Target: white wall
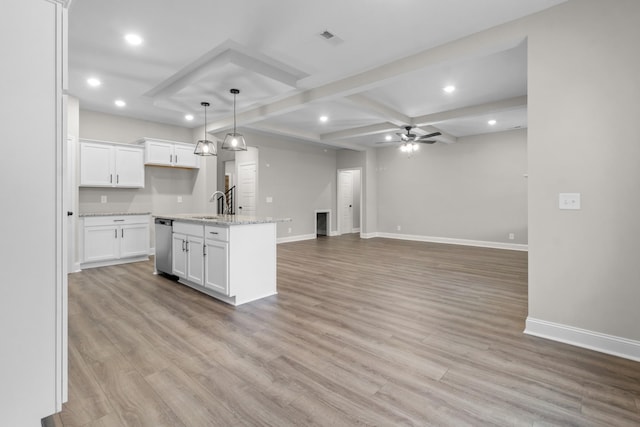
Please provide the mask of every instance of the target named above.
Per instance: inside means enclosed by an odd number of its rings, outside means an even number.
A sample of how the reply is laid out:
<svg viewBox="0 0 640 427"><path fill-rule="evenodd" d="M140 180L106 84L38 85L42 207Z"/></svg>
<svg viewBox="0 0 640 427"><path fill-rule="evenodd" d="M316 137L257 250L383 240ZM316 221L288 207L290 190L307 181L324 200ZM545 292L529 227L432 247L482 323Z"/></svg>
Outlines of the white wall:
<svg viewBox="0 0 640 427"><path fill-rule="evenodd" d="M292 222L277 224L277 238L291 238L297 236L315 236L315 210L331 209L332 213L331 225L335 228L336 220L335 214L336 198L336 151L330 148L326 148L296 140L260 133L242 130L248 145L258 148L258 191L257 216L292 218ZM272 197L273 203L266 203L266 197ZM236 164L241 162L236 155ZM291 234L287 231L291 227Z"/></svg>
<svg viewBox="0 0 640 427"><path fill-rule="evenodd" d="M421 145L420 150L410 158L395 146L378 149L378 232L490 242L527 244L527 181L523 175L527 172L526 130L516 130L461 138L454 144ZM515 233L515 240L508 239L509 233Z"/></svg>
<svg viewBox="0 0 640 427"><path fill-rule="evenodd" d="M639 236L640 184L638 121L640 115L640 56L637 49L640 36L640 2L633 0L601 1L584 0L569 2L537 16L529 35L529 218L530 230L529 253L529 314L531 318L639 341L640 337L640 262ZM558 209L559 192L579 192L582 196L582 210L564 211Z"/></svg>
<svg viewBox="0 0 640 427"><path fill-rule="evenodd" d="M40 419L57 411L62 404L61 368L64 357L61 338L66 334L62 327L64 284L64 266L62 262L62 178L58 168L62 160L64 112L62 108L62 57L56 55L56 44L62 46L63 14L59 5L41 0L37 1L3 3L0 18L0 56L3 62L0 84L0 116L2 120L0 131L4 163L0 171L0 195L3 201L0 258L2 265L2 283L0 287L0 424L7 426L35 426L40 424Z"/></svg>

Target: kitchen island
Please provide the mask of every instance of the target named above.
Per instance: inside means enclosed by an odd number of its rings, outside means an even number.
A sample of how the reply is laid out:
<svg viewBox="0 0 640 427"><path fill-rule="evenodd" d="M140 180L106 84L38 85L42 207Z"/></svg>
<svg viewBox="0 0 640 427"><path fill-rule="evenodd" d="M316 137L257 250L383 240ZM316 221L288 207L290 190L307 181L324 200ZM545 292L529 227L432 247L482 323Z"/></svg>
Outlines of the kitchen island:
<svg viewBox="0 0 640 427"><path fill-rule="evenodd" d="M170 243L167 248L171 267L158 267L163 265L158 259L159 242L156 240L156 273L160 272L177 276L178 282L218 299L235 306L276 294L276 223L291 220L234 215L187 214L154 215L155 218L172 225Z"/></svg>

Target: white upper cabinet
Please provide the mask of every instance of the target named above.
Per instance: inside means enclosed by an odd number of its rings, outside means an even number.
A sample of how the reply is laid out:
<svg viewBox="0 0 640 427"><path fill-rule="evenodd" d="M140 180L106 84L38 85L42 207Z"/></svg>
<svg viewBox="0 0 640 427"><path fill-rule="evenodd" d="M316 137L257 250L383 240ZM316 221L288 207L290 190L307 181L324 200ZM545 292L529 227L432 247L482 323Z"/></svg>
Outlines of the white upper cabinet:
<svg viewBox="0 0 640 427"><path fill-rule="evenodd" d="M100 141L82 140L80 147L80 186L91 187L109 187L144 188L144 150L139 146L128 144L122 144Z"/></svg>
<svg viewBox="0 0 640 427"><path fill-rule="evenodd" d="M195 145L191 144L180 142L148 138L144 138L136 142L144 145L145 151L145 165L149 165L173 167L190 168L196 169L199 168L199 157L194 154Z"/></svg>

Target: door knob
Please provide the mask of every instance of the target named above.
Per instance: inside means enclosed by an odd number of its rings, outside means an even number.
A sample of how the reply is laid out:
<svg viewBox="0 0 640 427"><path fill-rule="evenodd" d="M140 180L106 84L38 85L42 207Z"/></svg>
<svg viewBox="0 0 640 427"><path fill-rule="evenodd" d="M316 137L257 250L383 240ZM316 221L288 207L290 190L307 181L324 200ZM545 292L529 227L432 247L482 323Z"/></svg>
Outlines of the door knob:
<svg viewBox="0 0 640 427"><path fill-rule="evenodd" d="M67 216L72 216L73 214L73 212L72 211L68 211L67 214Z"/></svg>

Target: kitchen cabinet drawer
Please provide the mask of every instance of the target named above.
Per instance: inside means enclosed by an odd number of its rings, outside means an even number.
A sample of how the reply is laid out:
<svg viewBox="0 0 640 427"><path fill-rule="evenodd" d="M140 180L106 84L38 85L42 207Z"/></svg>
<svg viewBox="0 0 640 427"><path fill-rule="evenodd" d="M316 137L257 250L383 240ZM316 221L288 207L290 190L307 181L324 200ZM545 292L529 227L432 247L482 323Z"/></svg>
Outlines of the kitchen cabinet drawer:
<svg viewBox="0 0 640 427"><path fill-rule="evenodd" d="M119 215L117 216L100 216L84 217L84 223L85 227L90 226L119 225L130 224L149 224L149 215Z"/></svg>
<svg viewBox="0 0 640 427"><path fill-rule="evenodd" d="M204 237L203 225L199 224L183 222L174 221L173 226L173 233L179 233L193 236Z"/></svg>
<svg viewBox="0 0 640 427"><path fill-rule="evenodd" d="M221 226L205 226L205 238L213 240L224 241L229 241L229 228Z"/></svg>

